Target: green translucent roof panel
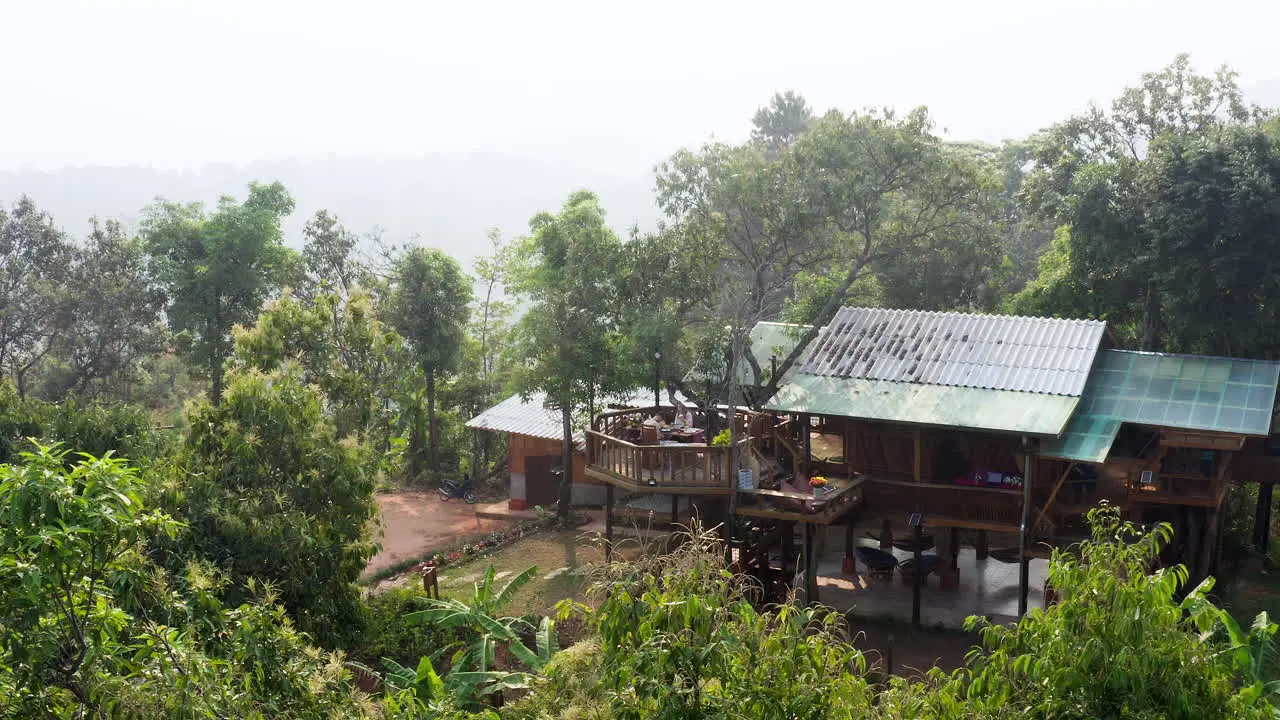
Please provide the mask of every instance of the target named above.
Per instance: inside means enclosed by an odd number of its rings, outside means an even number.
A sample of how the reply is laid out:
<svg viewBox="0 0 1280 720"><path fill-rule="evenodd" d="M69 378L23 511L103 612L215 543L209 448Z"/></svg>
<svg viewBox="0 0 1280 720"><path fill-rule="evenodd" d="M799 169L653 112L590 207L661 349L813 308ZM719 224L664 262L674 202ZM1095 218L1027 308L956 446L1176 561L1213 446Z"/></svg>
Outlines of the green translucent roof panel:
<svg viewBox="0 0 1280 720"><path fill-rule="evenodd" d="M1039 454L1045 457L1096 463L1104 462L1121 426L1121 421L1110 418L1091 415L1077 414L1072 419L1062 437L1048 439L1042 442Z"/></svg>
<svg viewBox="0 0 1280 720"><path fill-rule="evenodd" d="M1269 434L1280 374L1280 362L1210 357L1157 354L1110 350L1099 354L1098 361L1087 385L1079 409L1079 414L1105 417L1150 426L1261 436Z"/></svg>
<svg viewBox="0 0 1280 720"><path fill-rule="evenodd" d="M848 417L861 419L1056 437L1062 433L1079 401L1076 397L1015 391L908 383L882 380L819 376L797 373L765 406L766 410Z"/></svg>

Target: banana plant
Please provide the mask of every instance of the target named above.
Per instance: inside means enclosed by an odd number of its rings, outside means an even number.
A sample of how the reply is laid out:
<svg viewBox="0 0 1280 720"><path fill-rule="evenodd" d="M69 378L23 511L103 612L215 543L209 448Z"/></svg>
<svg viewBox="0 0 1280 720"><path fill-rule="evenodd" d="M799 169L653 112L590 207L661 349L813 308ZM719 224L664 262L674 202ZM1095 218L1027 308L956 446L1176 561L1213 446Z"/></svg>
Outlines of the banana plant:
<svg viewBox="0 0 1280 720"><path fill-rule="evenodd" d="M405 620L410 623L428 623L445 628L466 628L476 633L476 639L461 646L453 656L451 663L452 670L443 680L445 687L454 694L460 705L479 697L511 689L527 687L531 675L525 672L505 672L496 670L496 648L499 643L506 645L511 655L533 672L541 670L559 649L553 620L543 617L534 634L536 647L531 650L520 640L520 632L533 627L521 618L499 616L500 612L510 603L516 593L536 576L537 568L531 567L516 575L501 588L496 590L496 573L491 565L480 582L475 583L472 597L466 602L455 599L431 600L427 609L406 615Z"/></svg>

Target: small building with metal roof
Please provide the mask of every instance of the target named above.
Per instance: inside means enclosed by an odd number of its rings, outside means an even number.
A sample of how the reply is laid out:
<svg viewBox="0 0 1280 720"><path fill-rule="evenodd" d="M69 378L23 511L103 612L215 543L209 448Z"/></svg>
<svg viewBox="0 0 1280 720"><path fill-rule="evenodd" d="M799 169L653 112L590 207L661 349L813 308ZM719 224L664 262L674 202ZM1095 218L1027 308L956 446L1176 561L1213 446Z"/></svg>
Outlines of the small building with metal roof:
<svg viewBox="0 0 1280 720"><path fill-rule="evenodd" d="M525 397L515 394L485 410L465 424L468 429L506 434L508 440L510 484L509 507L518 510L540 505L553 506L558 496L559 478L558 469L563 466L563 429L560 411L548 403L545 393L537 392ZM585 427L574 427L575 448L573 503L580 505L599 505L603 500L603 491L599 483L587 477L583 440ZM602 398L602 408L611 406L633 408L655 406L652 390L638 389L626 395ZM662 397L659 406L671 406L669 398ZM676 401L685 402L684 396L676 392Z"/></svg>

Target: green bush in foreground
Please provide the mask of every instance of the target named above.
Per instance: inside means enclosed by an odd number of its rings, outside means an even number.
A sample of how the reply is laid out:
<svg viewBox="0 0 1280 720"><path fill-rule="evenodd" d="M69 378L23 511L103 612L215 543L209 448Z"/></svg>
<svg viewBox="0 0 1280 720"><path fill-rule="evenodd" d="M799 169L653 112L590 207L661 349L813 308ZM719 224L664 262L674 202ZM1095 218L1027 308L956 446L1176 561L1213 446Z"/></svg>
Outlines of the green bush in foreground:
<svg viewBox="0 0 1280 720"><path fill-rule="evenodd" d="M759 718L763 720L802 718L930 718L950 720L965 718L1092 718L1193 720L1207 718L1273 718L1278 686L1258 676L1277 628L1262 615L1247 633L1206 598L1211 580L1177 600L1187 572L1182 567L1151 570L1171 531L1164 525L1147 532L1120 520L1117 510L1105 507L1091 513L1092 539L1053 557L1049 579L1061 600L1046 610L1034 610L1014 626L995 626L971 618L970 629L980 629L983 646L972 651L966 667L949 675L935 669L924 682L909 683L899 677L879 686L866 681L864 657L849 644L841 617L823 608L799 608L790 602L761 613L749 602L750 588L726 570L719 547L697 535L672 555L611 566L599 610L580 608L598 634L593 642L557 656L533 685L533 693L502 712L509 718Z"/></svg>
<svg viewBox="0 0 1280 720"><path fill-rule="evenodd" d="M225 608L217 596L222 581L206 567L191 566L186 578L170 578L149 564L141 551L146 538L175 533L178 524L164 513L143 507L143 479L121 459L82 456L73 463L65 452L42 447L22 457L22 464L0 465L0 718L276 718L362 717L374 711L356 691L338 655L324 655L296 631L270 592L236 608Z"/></svg>

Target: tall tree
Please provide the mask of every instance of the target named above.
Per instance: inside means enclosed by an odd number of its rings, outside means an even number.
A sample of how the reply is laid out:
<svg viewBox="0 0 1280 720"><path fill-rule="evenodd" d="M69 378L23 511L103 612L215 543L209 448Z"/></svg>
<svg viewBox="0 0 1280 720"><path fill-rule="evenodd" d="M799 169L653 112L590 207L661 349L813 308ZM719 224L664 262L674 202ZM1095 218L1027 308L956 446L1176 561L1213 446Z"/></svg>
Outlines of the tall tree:
<svg viewBox="0 0 1280 720"><path fill-rule="evenodd" d="M428 430L429 468L437 474L440 470L440 430L437 415L437 386L442 379L456 368L461 354L473 294L471 279L465 275L457 261L442 251L436 249L414 248L398 259L388 315L391 323L404 338L422 370L426 382L425 393Z"/></svg>
<svg viewBox="0 0 1280 720"><path fill-rule="evenodd" d="M578 412L586 409L600 396L633 388L633 379L625 371L617 279L620 274L621 242L607 225L597 197L589 191L573 192L558 214L540 213L530 220L531 235L518 241L513 250L509 272L509 288L527 307L516 328L517 355L525 361L517 365L515 383L524 395L540 392L560 411L563 433L562 459L563 467L557 511L562 522L568 520L573 478L574 423Z"/></svg>
<svg viewBox="0 0 1280 720"><path fill-rule="evenodd" d="M367 271L354 253L359 240L358 236L346 229L336 217L320 209L306 224L303 231L305 241L303 255L306 266L308 284L313 290L312 294L319 292L331 292L346 296Z"/></svg>
<svg viewBox="0 0 1280 720"><path fill-rule="evenodd" d="M333 419L339 439L353 435L366 440L381 422L380 410L393 393L391 387L400 371L402 338L378 318L370 298L358 287L346 300L335 294L324 294L308 302L288 293L269 303L254 325L235 328L233 354L229 364L232 369L277 372L296 361L301 371L303 382L318 387L323 394L326 413Z"/></svg>
<svg viewBox="0 0 1280 720"><path fill-rule="evenodd" d="M123 400L132 398L130 388L140 376L142 362L164 350L167 337L160 317L166 303L164 292L151 278L141 240L125 235L117 221L101 223L94 219L86 244L77 250L75 263L69 270L69 287L66 292L70 316L65 329L55 341L52 354L56 367L45 373L45 395L55 397L70 393L83 397L112 397Z"/></svg>
<svg viewBox="0 0 1280 720"><path fill-rule="evenodd" d="M57 337L69 324L71 316L67 294L70 283L69 271L75 254L73 246L65 234L55 225L52 217L38 208L30 198L22 196L9 212L0 207L0 365L13 379L21 396L25 395L28 375L50 352Z"/></svg>
<svg viewBox="0 0 1280 720"><path fill-rule="evenodd" d="M1168 270L1175 266L1210 268L1210 258L1192 251L1214 248L1207 233L1194 243L1178 238L1189 226L1169 221L1181 213L1186 220L1196 209L1214 212L1231 192L1244 191L1252 198L1238 209L1261 209L1267 195L1265 185L1248 181L1251 174L1267 174L1243 144L1215 156L1223 160L1234 159L1234 171L1220 162L1217 171L1204 167L1215 153L1200 154L1196 170L1217 189L1200 198L1185 190L1168 192L1183 182L1176 175L1194 169L1185 165L1186 155L1201 143L1238 143L1238 130L1252 124L1259 113L1245 104L1234 73L1224 67L1211 76L1195 73L1186 54L1161 71L1145 74L1139 86L1126 89L1106 111L1098 108L1060 124L1039 137L1034 170L1023 191L1027 202L1070 229L1065 241L1054 246L1059 255L1049 260L1050 268L1069 267L1065 275L1081 292L1049 292L1052 296L1076 299L1067 307L1038 307L1037 297L1050 290L1041 281L1018 303L1031 310L1104 316L1143 350L1180 349L1168 343L1169 303L1187 289L1171 282ZM1223 186L1241 181L1233 191Z"/></svg>
<svg viewBox="0 0 1280 720"><path fill-rule="evenodd" d="M509 372L506 364L514 311L511 303L504 299L505 276L504 271L504 257L507 253L500 231L496 228L489 230L490 253L473 261L473 272L476 279L477 291L458 377L451 385L452 404L469 416L473 416L492 405L498 391L505 385ZM477 431L471 434L471 469L478 477L488 472L495 454L497 436L493 433Z"/></svg>
<svg viewBox="0 0 1280 720"><path fill-rule="evenodd" d="M294 201L281 183L250 183L248 197L241 204L229 196L221 198L215 211L209 215L200 203L159 202L145 210L141 233L150 256L152 271L169 294L170 304L165 313L173 331L180 334L179 350L209 373L211 401L218 403L223 390L224 362L230 353L232 327L253 321L267 297L301 278L301 262L297 253L282 244L281 222L294 210Z"/></svg>
<svg viewBox="0 0 1280 720"><path fill-rule="evenodd" d="M985 209L994 191L988 175L962 155L947 150L933 133L928 113L921 107L902 117L891 112L827 113L776 156L758 141L743 146L709 145L696 152L682 151L658 169L658 202L688 251L710 253L715 259L717 280L712 312L731 328L731 367L742 357L751 367L759 393L744 399L753 405L769 397L821 328L843 304L859 280L912 258L943 252L990 222ZM832 275L826 299L813 304L812 326L802 332L797 345L767 376L746 350L749 330L757 321L777 318L796 291L795 280L802 271Z"/></svg>
<svg viewBox="0 0 1280 720"><path fill-rule="evenodd" d="M753 119L752 140L764 146L770 154L776 155L789 146L809 128L815 118L805 99L793 91L774 94L768 106L758 109Z"/></svg>

